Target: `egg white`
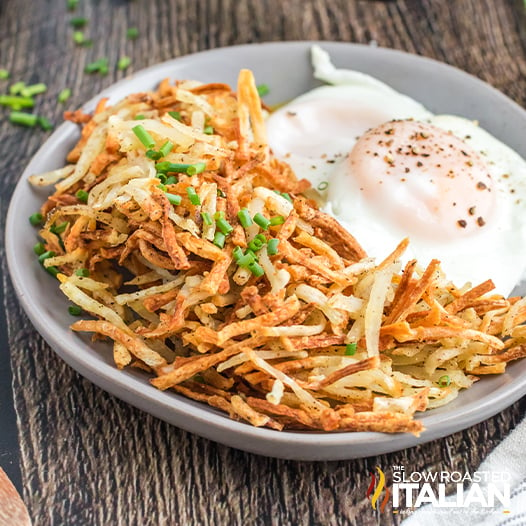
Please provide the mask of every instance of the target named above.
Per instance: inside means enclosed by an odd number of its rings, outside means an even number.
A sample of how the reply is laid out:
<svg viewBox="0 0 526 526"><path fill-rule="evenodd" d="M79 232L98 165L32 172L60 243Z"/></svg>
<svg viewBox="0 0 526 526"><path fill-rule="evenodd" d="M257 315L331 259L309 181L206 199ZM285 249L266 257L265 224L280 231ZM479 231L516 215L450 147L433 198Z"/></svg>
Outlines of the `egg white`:
<svg viewBox="0 0 526 526"><path fill-rule="evenodd" d="M459 287L467 283L475 285L491 278L501 294L508 295L520 280L526 265L526 162L515 152L471 121L460 117L445 115L434 115L419 103L371 77L362 73L334 68L327 53L315 46L312 54L315 77L334 85L317 88L295 99L272 114L267 121L269 143L275 155L287 161L298 176L307 179L318 189L322 199L322 209L336 218L353 234L371 256L382 258L390 252L403 237L410 237L410 246L403 260L416 258L423 267L433 258L439 259L447 277ZM362 197L357 182L350 177L346 159L359 137L369 130L394 119L411 119L424 121L450 132L470 145L483 156L498 193L496 210L491 222L477 233L467 238L439 241L423 237L401 229L387 220L380 212Z"/></svg>

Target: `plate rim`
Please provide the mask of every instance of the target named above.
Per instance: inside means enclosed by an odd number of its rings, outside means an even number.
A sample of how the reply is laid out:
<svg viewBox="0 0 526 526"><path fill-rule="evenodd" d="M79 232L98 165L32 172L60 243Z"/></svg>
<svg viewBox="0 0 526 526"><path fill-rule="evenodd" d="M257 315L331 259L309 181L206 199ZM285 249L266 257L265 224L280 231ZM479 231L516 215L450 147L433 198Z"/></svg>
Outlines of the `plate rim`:
<svg viewBox="0 0 526 526"><path fill-rule="evenodd" d="M112 366L109 376L101 375L92 362L91 355L77 356L64 350L64 335L50 333L49 326L31 307L30 291L25 287L18 266L15 240L17 203L22 199L24 186L31 167L44 155L49 143L59 143L67 139L75 125L66 121L51 134L32 157L23 172L10 199L5 228L5 246L10 277L21 305L35 328L59 357L85 378L116 397L175 426L238 449L274 457L301 460L333 460L359 458L391 452L421 444L458 432L494 415L526 394L526 380L501 387L492 402L476 409L472 403L446 413L436 414L423 413L420 419L425 420L427 429L418 437L408 434L390 434L371 432L312 432L276 431L234 421L227 416L172 392L161 392L154 388L143 390L148 381L128 375ZM89 110L102 97L108 96L136 80L156 73L173 65L183 65L199 56L236 52L240 50L289 47L308 50L314 43L326 48L343 47L376 50L401 57L405 60L430 61L435 66L452 70L478 83L522 112L526 120L526 112L514 101L492 86L477 77L444 62L395 49L345 42L317 41L282 41L246 44L216 48L174 58L142 69L104 89L81 107ZM87 344L71 332L66 339L76 336L76 346ZM297 451L300 446L309 449L307 455ZM261 441L268 443L269 447L261 447ZM180 418L189 418L188 423ZM274 450L278 444L282 449ZM329 449L317 451L319 447ZM330 450L338 445L338 450Z"/></svg>

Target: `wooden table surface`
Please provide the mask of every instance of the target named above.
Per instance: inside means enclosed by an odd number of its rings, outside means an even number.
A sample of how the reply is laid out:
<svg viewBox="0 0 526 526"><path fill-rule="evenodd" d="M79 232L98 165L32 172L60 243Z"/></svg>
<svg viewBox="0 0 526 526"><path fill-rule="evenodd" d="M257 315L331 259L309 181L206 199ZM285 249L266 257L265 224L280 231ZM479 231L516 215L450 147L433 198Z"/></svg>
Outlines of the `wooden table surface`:
<svg viewBox="0 0 526 526"><path fill-rule="evenodd" d="M335 462L294 462L261 457L225 447L170 426L114 398L80 377L60 360L35 331L18 305L8 275L4 249L0 254L2 278L0 409L0 462L19 489L36 525L208 525L399 524L400 518L388 509L382 514L374 511L365 495L374 466L409 465L413 471L475 470L480 462L525 415L526 400L519 401L495 417L454 435L408 450L366 459ZM1 0L0 5L0 67L10 71L11 81L0 80L0 92L4 93L12 80L47 83L48 92L38 98L37 111L59 124L63 108L55 103L59 90L70 86L73 96L65 106L71 110L127 74L168 59L211 48L252 42L317 39L367 43L373 40L382 45L442 60L480 77L526 107L526 9L522 0L409 0L387 1L343 0L80 0L75 11L68 11L66 0ZM6 111L0 109L0 215L3 227L11 194L24 166L50 133L9 125ZM91 47L75 46L69 21L75 15L89 19L85 32L94 41ZM108 75L85 75L84 64L106 55L111 65ZM112 67L123 54L133 59L126 73ZM139 35L134 41L125 36L128 27L138 27Z"/></svg>

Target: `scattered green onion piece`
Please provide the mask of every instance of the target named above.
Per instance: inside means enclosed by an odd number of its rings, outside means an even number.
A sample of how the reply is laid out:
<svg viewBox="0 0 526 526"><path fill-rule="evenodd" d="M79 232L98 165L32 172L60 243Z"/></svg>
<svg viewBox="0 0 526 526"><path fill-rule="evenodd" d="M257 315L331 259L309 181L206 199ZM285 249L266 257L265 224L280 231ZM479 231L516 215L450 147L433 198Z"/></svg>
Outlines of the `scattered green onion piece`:
<svg viewBox="0 0 526 526"><path fill-rule="evenodd" d="M138 37L139 36L139 32L137 28L135 27L131 27L127 29L126 34L127 38L130 39L134 39Z"/></svg>
<svg viewBox="0 0 526 526"><path fill-rule="evenodd" d="M91 40L87 39L83 32L81 31L74 31L73 36L73 41L78 45L88 46L91 45Z"/></svg>
<svg viewBox="0 0 526 526"><path fill-rule="evenodd" d="M96 61L88 64L87 64L84 71L87 73L94 73L98 72L104 74L108 73L108 59L106 58L101 58Z"/></svg>
<svg viewBox="0 0 526 526"><path fill-rule="evenodd" d="M277 226L282 224L285 222L285 218L283 216L279 215L277 216L275 216L270 219L270 226Z"/></svg>
<svg viewBox="0 0 526 526"><path fill-rule="evenodd" d="M248 247L248 248L254 252L261 250L265 243L261 242L261 240L255 238L249 242Z"/></svg>
<svg viewBox="0 0 526 526"><path fill-rule="evenodd" d="M39 256L38 261L42 264L45 260L55 256L55 252L51 251L46 251Z"/></svg>
<svg viewBox="0 0 526 526"><path fill-rule="evenodd" d="M76 305L72 305L68 307L68 311L70 315L75 316L79 316L82 314L83 310L82 308Z"/></svg>
<svg viewBox="0 0 526 526"><path fill-rule="evenodd" d="M51 266L47 267L44 267L47 272L53 276L56 277L60 271L59 270L56 266Z"/></svg>
<svg viewBox="0 0 526 526"><path fill-rule="evenodd" d="M254 255L250 253L245 253L237 259L237 263L239 267L244 268L248 268L249 265L255 261Z"/></svg>
<svg viewBox="0 0 526 526"><path fill-rule="evenodd" d="M75 275L79 276L80 277L89 277L90 273L90 271L86 268L80 268L75 271Z"/></svg>
<svg viewBox="0 0 526 526"><path fill-rule="evenodd" d="M269 86L265 84L262 84L257 86L257 90L260 97L267 95L270 91L270 90Z"/></svg>
<svg viewBox="0 0 526 526"><path fill-rule="evenodd" d="M80 0L67 0L67 6L70 11L71 11L75 10L78 5L79 1Z"/></svg>
<svg viewBox="0 0 526 526"><path fill-rule="evenodd" d="M34 100L30 97L25 97L13 95L0 95L0 105L8 106L14 109L28 108L32 108L34 105Z"/></svg>
<svg viewBox="0 0 526 526"><path fill-rule="evenodd" d="M217 195L218 197L222 197L225 198L226 196L226 195L222 190L218 188L217 191Z"/></svg>
<svg viewBox="0 0 526 526"><path fill-rule="evenodd" d="M157 188L161 189L162 191L166 193L168 190L167 186L165 184L161 183L162 184L157 185Z"/></svg>
<svg viewBox="0 0 526 526"><path fill-rule="evenodd" d="M357 349L357 344L355 343L350 343L346 345L345 351L345 355L347 356L351 356L355 354Z"/></svg>
<svg viewBox="0 0 526 526"><path fill-rule="evenodd" d="M259 277L263 275L264 271L263 267L256 262L255 261L248 265L248 268L255 277Z"/></svg>
<svg viewBox="0 0 526 526"><path fill-rule="evenodd" d="M3 68L1 69L0 70L0 80L5 80L9 78L9 71Z"/></svg>
<svg viewBox="0 0 526 526"><path fill-rule="evenodd" d="M438 383L440 387L447 387L451 384L451 380L449 376L448 375L444 375L439 378Z"/></svg>
<svg viewBox="0 0 526 526"><path fill-rule="evenodd" d="M200 172L196 170L200 169L200 165L203 165L203 170L205 166L206 167L205 163L198 163L194 165L190 164L177 163L173 163L166 161L164 161L156 164L156 170L161 173L185 173L189 175L193 175Z"/></svg>
<svg viewBox="0 0 526 526"><path fill-rule="evenodd" d="M42 83L37 83L37 84L26 86L20 92L23 97L32 97L39 94L43 93L47 91L47 87L46 84Z"/></svg>
<svg viewBox="0 0 526 526"><path fill-rule="evenodd" d="M166 177L165 182L166 185L176 184L178 182L178 178L177 177L172 175L173 176L170 176Z"/></svg>
<svg viewBox="0 0 526 526"><path fill-rule="evenodd" d="M205 134L212 135L214 132L214 128L212 126L208 125L204 127L203 132Z"/></svg>
<svg viewBox="0 0 526 526"><path fill-rule="evenodd" d="M71 96L71 89L67 88L65 88L59 92L57 99L59 103L63 103L67 101Z"/></svg>
<svg viewBox="0 0 526 526"><path fill-rule="evenodd" d="M87 203L89 195L90 194L86 191L82 189L81 189L77 191L75 195L79 201L84 202L82 203Z"/></svg>
<svg viewBox="0 0 526 526"><path fill-rule="evenodd" d="M284 192L280 194L281 196L291 203L293 202L292 198L291 197L288 193Z"/></svg>
<svg viewBox="0 0 526 526"><path fill-rule="evenodd" d="M166 156L172 151L174 144L170 141L168 140L163 144L159 150L159 152L163 158L164 157Z"/></svg>
<svg viewBox="0 0 526 526"><path fill-rule="evenodd" d="M264 216L260 213L258 211L253 218L253 221L264 230L267 230L270 224L270 221Z"/></svg>
<svg viewBox="0 0 526 526"><path fill-rule="evenodd" d="M40 256L41 255L46 252L46 249L44 244L40 242L34 245L33 249L35 253L36 254Z"/></svg>
<svg viewBox="0 0 526 526"><path fill-rule="evenodd" d="M278 251L279 239L273 238L269 240L268 239L267 248L267 252L269 256L277 255Z"/></svg>
<svg viewBox="0 0 526 526"><path fill-rule="evenodd" d="M265 235L261 233L259 234L257 234L254 239L258 239L259 240L263 243L265 244L267 241L267 239Z"/></svg>
<svg viewBox="0 0 526 526"><path fill-rule="evenodd" d="M244 208L240 210L239 211L237 215L239 221L243 228L247 228L251 226L253 223L252 219L248 210L248 209Z"/></svg>
<svg viewBox="0 0 526 526"><path fill-rule="evenodd" d="M182 197L178 195L172 194L167 192L165 194L169 201L172 205L176 206L180 205L182 201Z"/></svg>
<svg viewBox="0 0 526 526"><path fill-rule="evenodd" d="M162 154L159 152L155 150L147 150L145 154L147 158L154 160L158 160L162 158Z"/></svg>
<svg viewBox="0 0 526 526"><path fill-rule="evenodd" d="M29 216L29 222L34 226L38 226L42 224L43 222L43 216L41 213L37 212Z"/></svg>
<svg viewBox="0 0 526 526"><path fill-rule="evenodd" d="M138 125L134 127L133 126L132 130L137 137L146 148L150 149L155 146L155 142L152 136L148 132L142 125Z"/></svg>
<svg viewBox="0 0 526 526"><path fill-rule="evenodd" d="M206 168L206 163L200 162L202 163L196 163L189 166L186 172L189 175L195 175L203 172Z"/></svg>
<svg viewBox="0 0 526 526"><path fill-rule="evenodd" d="M117 68L120 70L124 70L130 66L131 62L131 58L127 56L122 56L118 61Z"/></svg>
<svg viewBox="0 0 526 526"><path fill-rule="evenodd" d="M227 235L231 233L234 229L230 223L225 219L224 218L220 218L216 220L216 224L219 229L223 234Z"/></svg>
<svg viewBox="0 0 526 526"><path fill-rule="evenodd" d="M88 21L86 18L82 17L73 17L70 21L70 25L75 28L80 28L84 27L87 23Z"/></svg>
<svg viewBox="0 0 526 526"><path fill-rule="evenodd" d="M196 206L201 204L201 201L199 196L196 192L194 187L190 186L186 188L186 190L187 194L191 203Z"/></svg>
<svg viewBox="0 0 526 526"><path fill-rule="evenodd" d="M214 220L217 220L221 218L225 219L225 215L224 211L216 211L214 214Z"/></svg>
<svg viewBox="0 0 526 526"><path fill-rule="evenodd" d="M69 223L67 222L68 221L64 222L59 225L52 225L50 228L50 232L54 233L54 234L58 235L64 232L66 229Z"/></svg>
<svg viewBox="0 0 526 526"><path fill-rule="evenodd" d="M49 130L53 129L53 124L46 117L40 116L38 117L37 118L37 122L40 127L45 131L49 131Z"/></svg>
<svg viewBox="0 0 526 526"><path fill-rule="evenodd" d="M9 93L12 95L16 95L21 93L21 92L25 87L25 83L22 81L21 81L14 83L9 89Z"/></svg>
<svg viewBox="0 0 526 526"><path fill-rule="evenodd" d="M180 121L182 120L181 113L178 111L169 111L168 114L169 115L173 118L178 121Z"/></svg>
<svg viewBox="0 0 526 526"><path fill-rule="evenodd" d="M259 261L259 259L256 252L252 250L249 248L247 248L246 252L245 250L245 255L248 255L252 257L253 261Z"/></svg>
<svg viewBox="0 0 526 526"><path fill-rule="evenodd" d="M243 252L241 248L238 246L236 246L233 250L232 254L235 261L238 262L241 257L243 256Z"/></svg>
<svg viewBox="0 0 526 526"><path fill-rule="evenodd" d="M223 248L225 243L226 237L222 232L216 231L214 237L213 243L220 248Z"/></svg>
<svg viewBox="0 0 526 526"><path fill-rule="evenodd" d="M209 213L207 212L202 212L201 215L202 219L204 224L208 225L212 225L213 223L212 218L211 218Z"/></svg>
<svg viewBox="0 0 526 526"><path fill-rule="evenodd" d="M319 191L323 191L327 189L329 185L329 183L327 181L323 181L318 184L317 188Z"/></svg>
<svg viewBox="0 0 526 526"><path fill-rule="evenodd" d="M135 116L134 115L133 120L143 120L147 118L143 115L139 115L141 114Z"/></svg>

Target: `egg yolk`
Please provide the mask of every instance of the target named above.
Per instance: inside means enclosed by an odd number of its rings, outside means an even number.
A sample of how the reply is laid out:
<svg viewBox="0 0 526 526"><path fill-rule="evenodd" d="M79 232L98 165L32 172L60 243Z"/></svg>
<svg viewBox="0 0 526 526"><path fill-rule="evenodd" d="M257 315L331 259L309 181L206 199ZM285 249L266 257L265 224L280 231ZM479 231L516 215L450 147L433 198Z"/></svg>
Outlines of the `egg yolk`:
<svg viewBox="0 0 526 526"><path fill-rule="evenodd" d="M495 210L496 192L493 181L481 156L471 147L451 133L432 125L417 121L402 120L388 122L363 134L352 149L349 159L348 171L369 204L374 207L379 216L408 234L420 236L429 240L443 241L475 235L488 225Z"/></svg>

